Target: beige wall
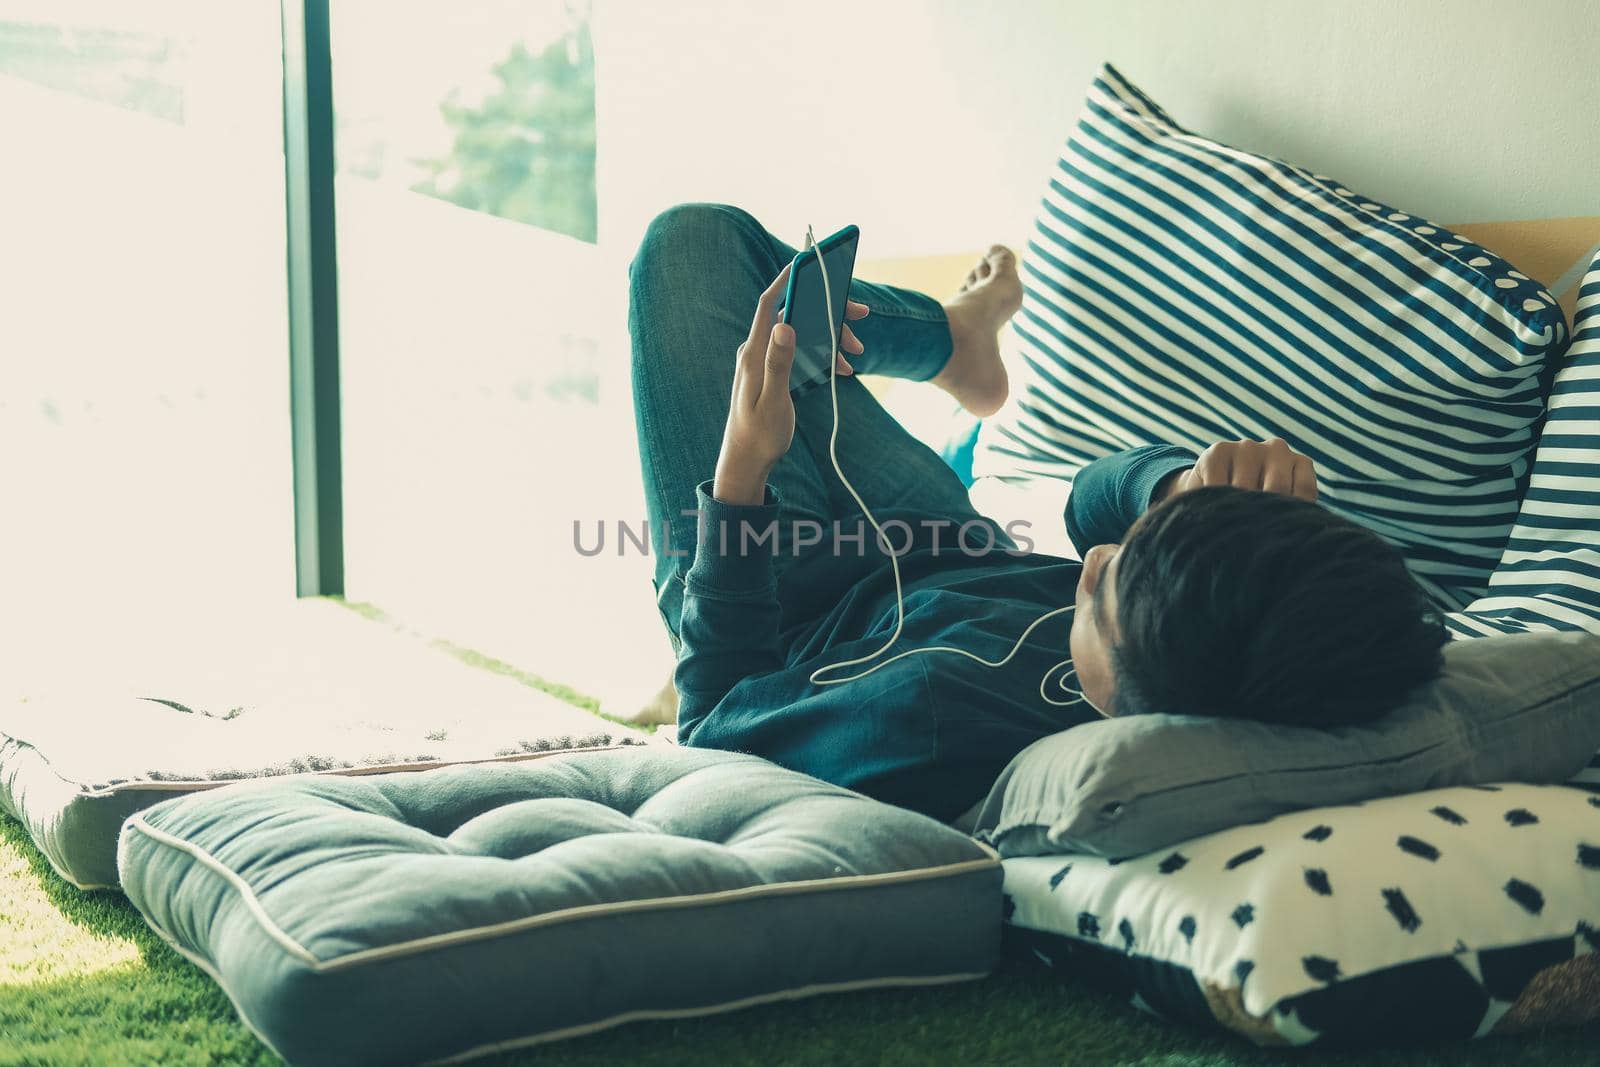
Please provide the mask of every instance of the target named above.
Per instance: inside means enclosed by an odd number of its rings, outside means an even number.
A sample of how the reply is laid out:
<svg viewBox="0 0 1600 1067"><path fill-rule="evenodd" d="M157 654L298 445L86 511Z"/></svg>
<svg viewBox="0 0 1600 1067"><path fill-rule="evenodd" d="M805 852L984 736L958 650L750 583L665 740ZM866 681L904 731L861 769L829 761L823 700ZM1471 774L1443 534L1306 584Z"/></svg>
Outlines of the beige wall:
<svg viewBox="0 0 1600 1067"><path fill-rule="evenodd" d="M1042 0L815 0L802 4L738 0L596 0L602 244L628 250L656 210L683 199L728 199L748 206L786 236L857 222L867 258L967 249L1025 233L1046 171L1077 112L1084 86L1107 58L1185 124L1219 139L1302 163L1406 210L1450 221L1600 214L1600 4L1576 0L1349 0L1333 4L1256 0L1069 2Z"/></svg>

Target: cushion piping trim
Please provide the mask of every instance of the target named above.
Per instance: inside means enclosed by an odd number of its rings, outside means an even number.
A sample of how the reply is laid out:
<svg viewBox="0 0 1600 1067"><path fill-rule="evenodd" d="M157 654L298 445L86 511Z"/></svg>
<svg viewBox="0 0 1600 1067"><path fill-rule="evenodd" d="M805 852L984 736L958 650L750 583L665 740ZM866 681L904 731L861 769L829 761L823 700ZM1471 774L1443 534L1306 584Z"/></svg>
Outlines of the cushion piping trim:
<svg viewBox="0 0 1600 1067"><path fill-rule="evenodd" d="M454 1064L482 1056L590 1034L636 1021L679 1019L716 1015L764 1004L800 999L816 995L896 987L931 986L978 980L988 977L990 970L925 976L891 976L826 983L818 983L770 992L699 1007L674 1009L635 1009L592 1022L477 1046L444 1059L429 1061L438 1064Z"/></svg>
<svg viewBox="0 0 1600 1067"><path fill-rule="evenodd" d="M647 743L567 748L511 755L474 757L464 759L376 764L221 779L144 779L86 788L83 794L85 798L96 798L124 791L134 792L172 789L188 792L196 792L244 782L298 777L308 775L333 775L348 777L393 773L415 773L444 768L495 763L518 763L565 755L592 753L649 747Z"/></svg>
<svg viewBox="0 0 1600 1067"><path fill-rule="evenodd" d="M32 828L25 821L18 819L27 832L36 852L43 856L56 875L79 891L92 892L120 889L119 885L85 882L80 882L63 868L50 853L43 848L34 837Z"/></svg>
<svg viewBox="0 0 1600 1067"><path fill-rule="evenodd" d="M118 842L120 872L132 831L168 848L187 854L228 883L239 895L250 915L268 936L315 973L328 973L374 962L596 916L639 911L665 910L801 892L819 892L933 879L999 868L1000 854L983 842L971 842L987 854L984 858L907 871L782 882L707 893L579 906L482 926L436 934L320 960L273 921L254 892L240 875L200 847L151 826L137 813L125 821Z"/></svg>
<svg viewBox="0 0 1600 1067"><path fill-rule="evenodd" d="M830 983L817 983L694 1008L668 1009L637 1009L587 1023L474 1046L462 1052L428 1062L436 1064L458 1063L503 1051L510 1051L599 1032L635 1021L653 1021L712 1016L759 1005L828 994L882 988L933 986L980 980L989 976L990 970L927 976L889 976ZM158 934L168 946L211 978L228 996L236 1014L246 1029L270 1051L287 1062L287 1058L264 1034L229 991L219 971L207 960L179 943L164 931L157 929Z"/></svg>
<svg viewBox="0 0 1600 1067"><path fill-rule="evenodd" d="M314 970L321 969L318 959L291 937L268 916L259 900L243 878L202 849L178 838L153 829L144 823L140 815L135 814L125 821L118 840L118 870L121 877L132 830L143 833L154 841L176 851L184 853L220 877L237 892L246 909L256 920L259 927L286 952Z"/></svg>
<svg viewBox="0 0 1600 1067"><path fill-rule="evenodd" d="M59 878L79 891L92 892L115 890L121 888L116 884L110 884L80 881L59 862L51 849L46 848L42 840L44 836L43 827L18 807L9 788L0 788L0 814L10 815L23 829L34 848L46 861L48 865ZM30 756L43 764L46 771L53 773L48 760L36 749L24 742L22 746ZM9 736L0 734L0 744Z"/></svg>
<svg viewBox="0 0 1600 1067"><path fill-rule="evenodd" d="M115 890L121 888L116 884L107 884L87 882L80 882L70 874L48 853L34 842L34 847L46 860L57 876L79 891L86 892L97 892Z"/></svg>
<svg viewBox="0 0 1600 1067"><path fill-rule="evenodd" d="M181 945L174 938L158 928L155 928L157 933L172 950L193 964L210 978L227 995L236 1015L250 1033L264 1046L281 1060L288 1064L288 1058L267 1038L256 1024L246 1013L237 1000L229 990L220 973L212 964L197 953Z"/></svg>
<svg viewBox="0 0 1600 1067"><path fill-rule="evenodd" d="M94 785L67 776L33 743L17 735L0 732L0 743L10 741L36 754L48 772L64 784L77 787L81 798L99 798L123 791L164 790L195 792L244 782L319 774L353 777L371 774L416 772L448 767L500 762L515 763L555 756L650 747L659 743L648 741L631 744L614 744L603 746L562 748L530 753L520 752L512 755L474 757L466 759L378 764L219 779L178 778L167 780L140 778L106 784Z"/></svg>

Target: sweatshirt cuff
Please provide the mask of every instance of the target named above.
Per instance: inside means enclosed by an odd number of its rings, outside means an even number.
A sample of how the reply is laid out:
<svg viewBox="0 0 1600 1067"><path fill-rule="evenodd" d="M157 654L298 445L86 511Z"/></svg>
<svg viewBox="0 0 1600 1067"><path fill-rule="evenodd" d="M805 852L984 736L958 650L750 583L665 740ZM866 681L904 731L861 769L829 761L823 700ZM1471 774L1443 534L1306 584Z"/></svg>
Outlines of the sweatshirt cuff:
<svg viewBox="0 0 1600 1067"><path fill-rule="evenodd" d="M734 595L764 593L773 585L773 561L778 525L779 497L770 484L765 486L763 503L756 505L736 505L719 502L712 496L712 480L707 480L697 486L699 518L694 559L685 579L687 585L708 591Z"/></svg>
<svg viewBox="0 0 1600 1067"><path fill-rule="evenodd" d="M1198 460L1198 456L1184 448L1171 445L1150 446L1140 461L1129 468L1120 493L1122 500L1130 509L1132 515L1141 515L1150 508L1152 498L1160 482L1170 474L1193 466Z"/></svg>

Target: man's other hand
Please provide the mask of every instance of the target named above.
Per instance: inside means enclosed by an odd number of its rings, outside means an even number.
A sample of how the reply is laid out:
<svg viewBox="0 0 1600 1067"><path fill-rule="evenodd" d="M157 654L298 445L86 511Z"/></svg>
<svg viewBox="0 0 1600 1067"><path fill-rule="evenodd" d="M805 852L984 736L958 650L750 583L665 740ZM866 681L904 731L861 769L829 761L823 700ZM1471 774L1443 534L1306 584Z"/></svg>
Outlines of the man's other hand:
<svg viewBox="0 0 1600 1067"><path fill-rule="evenodd" d="M1283 439L1273 438L1263 442L1244 440L1217 443L1206 449L1193 467L1180 471L1165 480L1157 495L1160 500L1203 486L1226 486L1282 494L1314 502L1318 495L1313 461L1307 456L1294 452Z"/></svg>

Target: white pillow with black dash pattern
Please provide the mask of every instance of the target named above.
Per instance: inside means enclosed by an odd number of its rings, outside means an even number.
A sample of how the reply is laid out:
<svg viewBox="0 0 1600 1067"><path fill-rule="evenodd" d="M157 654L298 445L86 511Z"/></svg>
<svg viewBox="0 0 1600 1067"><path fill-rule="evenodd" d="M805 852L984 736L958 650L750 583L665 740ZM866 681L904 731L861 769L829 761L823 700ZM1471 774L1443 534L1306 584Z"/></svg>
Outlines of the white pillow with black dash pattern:
<svg viewBox="0 0 1600 1067"><path fill-rule="evenodd" d="M1024 857L1004 860L1008 942L1020 955L1075 974L1168 1018L1228 1028L1263 1044L1392 1044L1474 1037L1596 1018L1600 965L1600 766L1566 786L1511 785L1442 789L1345 806L1304 811L1202 837L1127 860L1077 856Z"/></svg>

